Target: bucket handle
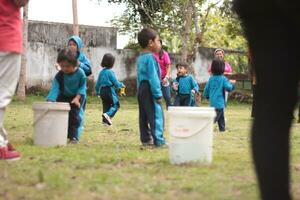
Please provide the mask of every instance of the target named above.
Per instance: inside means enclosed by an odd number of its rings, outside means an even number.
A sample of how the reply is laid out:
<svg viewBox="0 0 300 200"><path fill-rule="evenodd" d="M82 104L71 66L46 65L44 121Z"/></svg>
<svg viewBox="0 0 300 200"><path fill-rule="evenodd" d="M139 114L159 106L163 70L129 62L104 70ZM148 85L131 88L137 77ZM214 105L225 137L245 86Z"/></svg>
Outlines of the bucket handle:
<svg viewBox="0 0 300 200"><path fill-rule="evenodd" d="M34 119L33 126L37 125L35 124L40 121L49 111L49 109L48 109L44 110L44 111L40 116L39 115L35 121Z"/></svg>

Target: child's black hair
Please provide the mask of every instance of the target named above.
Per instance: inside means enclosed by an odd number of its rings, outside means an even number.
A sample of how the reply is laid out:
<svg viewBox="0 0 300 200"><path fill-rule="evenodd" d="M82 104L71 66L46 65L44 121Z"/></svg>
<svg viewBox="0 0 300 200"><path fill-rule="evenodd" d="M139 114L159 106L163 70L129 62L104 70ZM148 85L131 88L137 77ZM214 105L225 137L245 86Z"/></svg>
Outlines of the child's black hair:
<svg viewBox="0 0 300 200"><path fill-rule="evenodd" d="M153 42L156 37L157 37L158 33L154 30L150 28L145 28L141 30L138 34L138 41L139 45L143 48L146 48L148 45L150 40L153 40Z"/></svg>
<svg viewBox="0 0 300 200"><path fill-rule="evenodd" d="M189 65L186 63L180 63L176 64L176 69L177 69L181 66L185 68L186 69L188 69Z"/></svg>
<svg viewBox="0 0 300 200"><path fill-rule="evenodd" d="M111 54L110 53L106 53L103 57L102 60L101 65L103 68L107 68L109 69L113 67L115 61L115 57Z"/></svg>
<svg viewBox="0 0 300 200"><path fill-rule="evenodd" d="M72 64L72 66L76 67L78 63L77 58L77 52L74 52L69 49L69 48L65 48L60 51L59 52L57 58L57 63L59 63L65 61L71 64Z"/></svg>
<svg viewBox="0 0 300 200"><path fill-rule="evenodd" d="M212 61L211 70L212 74L215 75L220 75L224 74L225 66L225 62L223 60L219 59L215 59Z"/></svg>

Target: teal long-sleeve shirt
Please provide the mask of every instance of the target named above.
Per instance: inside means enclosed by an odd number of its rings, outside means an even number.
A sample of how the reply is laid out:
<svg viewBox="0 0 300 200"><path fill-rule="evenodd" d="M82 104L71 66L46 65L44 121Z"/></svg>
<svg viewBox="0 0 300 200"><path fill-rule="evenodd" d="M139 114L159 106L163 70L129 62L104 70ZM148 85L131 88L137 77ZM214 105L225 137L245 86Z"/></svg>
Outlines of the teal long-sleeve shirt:
<svg viewBox="0 0 300 200"><path fill-rule="evenodd" d="M77 44L78 54L78 58L77 58L80 63L80 65L79 67L84 71L86 76L88 76L92 74L91 64L89 60L85 55L82 50L83 46L83 44L81 38L75 35L74 35L69 38L68 43L71 39L72 40Z"/></svg>
<svg viewBox="0 0 300 200"><path fill-rule="evenodd" d="M191 94L191 90L195 90L193 91L197 92L199 91L199 87L196 81L193 77L194 76L188 75L184 75L186 76L179 76L175 79L173 83L178 83L178 93L182 95L184 95Z"/></svg>
<svg viewBox="0 0 300 200"><path fill-rule="evenodd" d="M151 92L153 96L153 97L157 99L162 97L161 85L160 80L160 68L152 53L150 52L146 52L148 53L143 53L138 57L137 64L137 87L139 87L139 84L143 81L148 81L150 86Z"/></svg>
<svg viewBox="0 0 300 200"><path fill-rule="evenodd" d="M124 85L124 84L118 81L114 72L110 69L105 68L99 73L97 81L95 88L96 90L96 94L99 95L100 93L101 88L104 87L108 86L111 87L116 87L114 88L119 89L125 86Z"/></svg>
<svg viewBox="0 0 300 200"><path fill-rule="evenodd" d="M64 96L69 97L78 95L82 95L86 96L86 77L85 73L81 68L77 68L75 72L71 74L63 74L64 91L63 94ZM52 82L52 84L51 88L47 97L47 100L52 101L56 101L61 91L60 92L60 87L59 82L57 79L57 75L56 75ZM57 72L60 73L62 72Z"/></svg>
<svg viewBox="0 0 300 200"><path fill-rule="evenodd" d="M225 107L225 101L224 92L226 91L230 92L235 89L235 86L232 84L230 82L224 75L215 75L211 76L206 84L204 91L203 96L209 99L210 105L211 106L218 109L221 109Z"/></svg>

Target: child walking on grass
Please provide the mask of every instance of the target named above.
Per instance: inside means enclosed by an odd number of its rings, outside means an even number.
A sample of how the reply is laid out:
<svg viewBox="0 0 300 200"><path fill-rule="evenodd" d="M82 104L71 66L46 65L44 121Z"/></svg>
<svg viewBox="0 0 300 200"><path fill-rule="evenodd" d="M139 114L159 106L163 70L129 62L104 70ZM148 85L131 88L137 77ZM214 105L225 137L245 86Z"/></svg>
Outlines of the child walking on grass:
<svg viewBox="0 0 300 200"><path fill-rule="evenodd" d="M159 52L161 48L161 44L159 40L159 37L157 32L149 28L143 28L138 34L138 42L142 49L143 49L137 61L137 83L139 111L139 117L140 139L143 145L149 145L153 144L157 147L165 147L165 140L163 135L164 127L164 117L162 108L161 104L162 98L161 84L160 77L160 68L153 54Z"/></svg>
<svg viewBox="0 0 300 200"><path fill-rule="evenodd" d="M115 60L115 58L112 54L108 53L104 55L102 60L101 65L103 69L99 74L96 85L95 90L96 88L96 94L101 96L103 107L102 122L104 125L111 126L112 122L111 117L112 119L120 107L119 101L115 89L121 90L120 89L125 87L125 85L117 80L116 76L112 70Z"/></svg>
<svg viewBox="0 0 300 200"><path fill-rule="evenodd" d="M51 88L47 97L47 101L58 102L66 102L70 103L71 110L69 111L68 132L68 138L71 143L75 144L79 142L80 137L82 130L82 124L84 113L83 104L86 98L86 76L83 70L79 66L77 59L77 54L69 49L70 48L65 48L59 52L57 59L57 63L59 64L61 69L56 75L52 83Z"/></svg>
<svg viewBox="0 0 300 200"><path fill-rule="evenodd" d="M228 80L224 75L225 64L223 60L218 59L214 59L212 63L211 68L212 76L211 76L206 84L203 95L204 95L208 100L209 98L210 106L214 107L216 112L216 116L214 122L218 122L219 129L220 133L225 131L225 119L224 115L225 101L225 91L231 92L235 88L234 83L235 85L235 80Z"/></svg>
<svg viewBox="0 0 300 200"><path fill-rule="evenodd" d="M199 92L199 87L193 76L188 74L188 65L184 63L180 63L176 65L177 72L177 76L175 80L173 82L173 89L178 92L177 93L174 104L176 106L194 106L195 104L194 97L195 99L195 94Z"/></svg>

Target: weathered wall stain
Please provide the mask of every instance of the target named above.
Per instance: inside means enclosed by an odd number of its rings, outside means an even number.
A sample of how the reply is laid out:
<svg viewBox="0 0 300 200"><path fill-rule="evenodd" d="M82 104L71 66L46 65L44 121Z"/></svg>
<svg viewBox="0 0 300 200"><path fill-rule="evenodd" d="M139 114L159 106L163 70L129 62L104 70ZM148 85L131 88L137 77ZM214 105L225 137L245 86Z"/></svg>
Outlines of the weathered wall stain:
<svg viewBox="0 0 300 200"><path fill-rule="evenodd" d="M54 66L56 62L56 57L59 50L67 45L67 40L72 34L72 25L70 24L30 21L28 37L29 43L27 53L28 60L27 67L27 88L38 87L45 89L49 89L52 80L57 72ZM127 95L135 95L136 91L136 60L139 54L140 53L133 50L124 49L120 50L116 49L117 39L117 29L113 28L80 25L80 36L84 43L84 52L91 62L93 74L89 78L89 92L93 94L94 83L97 79L101 66L100 66L102 58L105 53L112 53L116 58L115 64L113 70L116 74L119 80L123 81L127 86ZM198 82L202 83L207 81L209 77L207 70L208 66L211 61L214 49L212 48L200 48L196 58L192 65L194 68L195 76ZM172 65L172 77L176 78L176 72L175 65L180 61L180 55L176 54L170 54Z"/></svg>

